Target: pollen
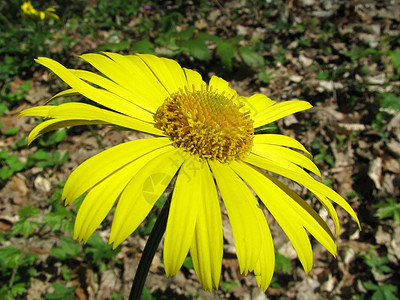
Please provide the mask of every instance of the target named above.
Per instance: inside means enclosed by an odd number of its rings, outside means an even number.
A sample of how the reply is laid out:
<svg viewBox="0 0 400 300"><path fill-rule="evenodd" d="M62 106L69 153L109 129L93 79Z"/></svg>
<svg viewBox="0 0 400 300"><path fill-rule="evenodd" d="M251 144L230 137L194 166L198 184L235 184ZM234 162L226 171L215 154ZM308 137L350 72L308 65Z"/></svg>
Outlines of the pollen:
<svg viewBox="0 0 400 300"><path fill-rule="evenodd" d="M253 123L249 113L240 111L243 106L235 103L233 98L203 86L201 90L195 90L191 91L187 88L178 92L171 94L158 109L154 116L155 127L163 131L171 140L174 146L196 155L201 159L206 159L217 160L224 163L234 160L241 159L249 153L252 147L254 134Z"/></svg>

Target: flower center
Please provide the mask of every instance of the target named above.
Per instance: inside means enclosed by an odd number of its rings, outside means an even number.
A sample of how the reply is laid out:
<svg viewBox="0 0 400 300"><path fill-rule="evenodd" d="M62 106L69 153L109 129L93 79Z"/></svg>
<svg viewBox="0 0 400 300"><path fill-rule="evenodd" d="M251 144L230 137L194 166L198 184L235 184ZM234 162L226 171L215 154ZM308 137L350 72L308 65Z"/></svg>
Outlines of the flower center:
<svg viewBox="0 0 400 300"><path fill-rule="evenodd" d="M204 85L200 91L190 91L187 89L171 94L158 109L154 117L155 123L155 127L163 131L172 141L174 146L197 155L202 159L208 159L217 160L223 163L242 158L252 149L254 135L253 122L248 112L240 112L241 105L238 105L233 102L233 98L228 98L222 94L208 90Z"/></svg>

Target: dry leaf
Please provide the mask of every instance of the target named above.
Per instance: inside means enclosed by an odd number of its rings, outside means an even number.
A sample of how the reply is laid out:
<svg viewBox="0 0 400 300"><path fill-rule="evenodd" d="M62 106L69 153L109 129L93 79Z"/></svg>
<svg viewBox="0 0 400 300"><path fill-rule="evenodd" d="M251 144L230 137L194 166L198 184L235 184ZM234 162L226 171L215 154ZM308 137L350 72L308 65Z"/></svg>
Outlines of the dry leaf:
<svg viewBox="0 0 400 300"><path fill-rule="evenodd" d="M368 175L374 183L377 189L381 189L382 187L381 183L382 179L382 159L379 157L378 157L371 161L369 166Z"/></svg>

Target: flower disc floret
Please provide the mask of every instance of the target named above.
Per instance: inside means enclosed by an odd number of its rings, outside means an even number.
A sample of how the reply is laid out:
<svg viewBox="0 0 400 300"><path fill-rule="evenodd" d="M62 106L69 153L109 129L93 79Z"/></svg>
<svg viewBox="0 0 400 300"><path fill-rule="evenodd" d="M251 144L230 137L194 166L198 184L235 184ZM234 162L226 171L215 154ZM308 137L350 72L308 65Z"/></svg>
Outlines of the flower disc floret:
<svg viewBox="0 0 400 300"><path fill-rule="evenodd" d="M248 112L240 112L242 106L234 103L233 98L229 98L224 95L203 86L201 90L195 90L191 91L187 88L178 92L171 94L158 109L154 117L155 123L155 127L163 131L172 141L174 146L198 156L202 159L218 160L222 163L243 158L252 148L254 135L253 122Z"/></svg>

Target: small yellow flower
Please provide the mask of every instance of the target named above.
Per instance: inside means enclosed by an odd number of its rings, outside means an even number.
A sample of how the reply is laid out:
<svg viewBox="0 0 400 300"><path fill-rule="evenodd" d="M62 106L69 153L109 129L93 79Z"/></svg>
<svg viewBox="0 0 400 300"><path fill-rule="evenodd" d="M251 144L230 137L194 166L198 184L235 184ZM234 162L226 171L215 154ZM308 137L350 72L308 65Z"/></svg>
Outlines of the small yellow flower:
<svg viewBox="0 0 400 300"><path fill-rule="evenodd" d="M273 240L263 211L260 207L261 202L278 222L294 246L306 273L312 269L313 255L308 233L312 235L335 257L337 249L334 235L320 216L299 196L265 170L288 178L309 189L325 207L334 223L337 236L339 232L339 220L331 201L342 207L358 222L355 212L341 196L315 178L321 175L310 154L298 141L280 134L255 134L254 129L291 114L312 107L308 102L295 100L278 103L261 94L246 97L238 96L225 80L214 75L207 85L199 73L182 67L173 60L146 54L126 55L103 53L99 54L85 54L80 56L105 76L84 70L68 69L50 58L38 57L37 62L48 68L68 84L71 88L57 94L50 99L68 95L82 95L97 103L98 106L75 102L35 107L22 111L20 116L42 116L46 120L34 128L28 138L28 144L44 133L61 127L89 124L114 125L151 134L154 138L140 139L117 145L90 158L75 169L66 182L62 197L68 205L83 194L88 192L79 210L75 224L73 237L86 242L115 204L116 208L109 240L117 248L143 221L171 181L176 176L164 241L164 263L167 276L173 276L179 271L189 251L193 261L195 271L204 288L211 291L219 285L223 251L223 235L218 190L228 214L235 242L241 273L253 272L261 289L265 291L271 282L275 265Z"/></svg>
<svg viewBox="0 0 400 300"><path fill-rule="evenodd" d="M47 21L51 19L59 20L59 18L57 14L55 14L55 10L54 7L50 7L46 9L44 10L46 11L39 11L35 9L31 3L31 1L25 1L21 6L22 14L26 17L43 21Z"/></svg>

